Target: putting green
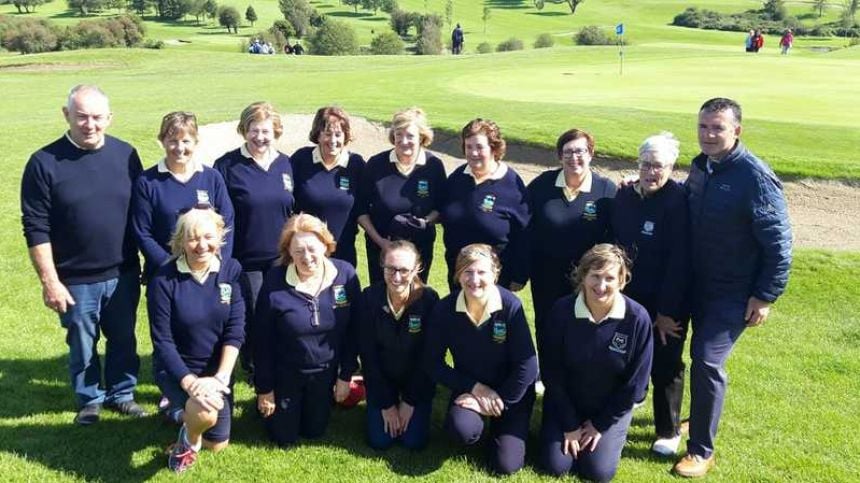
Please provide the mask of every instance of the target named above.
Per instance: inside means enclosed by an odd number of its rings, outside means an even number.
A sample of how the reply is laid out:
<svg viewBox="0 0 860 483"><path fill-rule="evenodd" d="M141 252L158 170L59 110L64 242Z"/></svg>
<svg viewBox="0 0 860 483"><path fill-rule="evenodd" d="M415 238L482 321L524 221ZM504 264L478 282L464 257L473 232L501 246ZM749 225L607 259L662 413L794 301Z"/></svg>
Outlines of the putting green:
<svg viewBox="0 0 860 483"><path fill-rule="evenodd" d="M726 48L704 49L666 48L627 49L623 75L619 75L618 55L616 48L596 48L595 54L585 56L572 50L567 58L553 55L553 62L541 62L527 68L508 66L460 76L452 85L455 90L472 95L515 101L601 106L684 114L696 111L703 99L719 95L736 99L744 106L748 118L781 122L838 126L856 126L860 121L860 109L846 109L847 101L860 99L860 83L843 80L860 78L860 64L852 59L831 58L823 55L819 58L796 58L777 55L752 55Z"/></svg>

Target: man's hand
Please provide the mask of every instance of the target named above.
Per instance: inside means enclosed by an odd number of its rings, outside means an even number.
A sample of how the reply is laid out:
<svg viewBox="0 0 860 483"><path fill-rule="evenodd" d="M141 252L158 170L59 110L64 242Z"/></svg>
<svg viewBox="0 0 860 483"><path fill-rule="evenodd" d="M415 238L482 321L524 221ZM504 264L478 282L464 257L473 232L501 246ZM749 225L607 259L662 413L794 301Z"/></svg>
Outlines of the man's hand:
<svg viewBox="0 0 860 483"><path fill-rule="evenodd" d="M667 343L667 337L671 337L680 339L682 336L682 325L671 318L662 314L658 314L654 323L654 326L659 336L661 342L664 347Z"/></svg>
<svg viewBox="0 0 860 483"><path fill-rule="evenodd" d="M53 310L59 314L64 314L71 306L75 305L75 301L65 285L58 280L54 280L43 284L43 301L45 306Z"/></svg>
<svg viewBox="0 0 860 483"><path fill-rule="evenodd" d="M764 323L769 314L771 303L759 299L753 296L751 296L748 301L745 313L745 319L747 323L747 327L755 327Z"/></svg>

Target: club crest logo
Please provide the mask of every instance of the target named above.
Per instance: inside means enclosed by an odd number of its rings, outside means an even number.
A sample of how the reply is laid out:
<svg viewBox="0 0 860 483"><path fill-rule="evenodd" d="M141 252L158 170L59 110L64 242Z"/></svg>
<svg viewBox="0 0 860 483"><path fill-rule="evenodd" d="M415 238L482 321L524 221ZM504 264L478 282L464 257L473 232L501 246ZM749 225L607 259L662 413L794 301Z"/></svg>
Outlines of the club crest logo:
<svg viewBox="0 0 860 483"><path fill-rule="evenodd" d="M291 192L293 191L293 181L290 175L286 173L283 173L282 176L283 186L284 184L284 190Z"/></svg>
<svg viewBox="0 0 860 483"><path fill-rule="evenodd" d="M350 188L350 181L349 177L343 176L342 175L339 179L339 189L341 190L348 191Z"/></svg>
<svg viewBox="0 0 860 483"><path fill-rule="evenodd" d="M333 285L332 289L333 291L335 306L337 307L341 307L349 305L347 294L343 285Z"/></svg>
<svg viewBox="0 0 860 483"><path fill-rule="evenodd" d="M481 210L488 213L493 211L496 199L496 196L492 194L489 194L484 197L480 206Z"/></svg>
<svg viewBox="0 0 860 483"><path fill-rule="evenodd" d="M628 335L623 333L615 332L612 338L610 343L609 350L621 354L627 354Z"/></svg>
<svg viewBox="0 0 860 483"><path fill-rule="evenodd" d="M199 204L208 204L210 203L210 199L209 194L207 190L196 190L197 202Z"/></svg>
<svg viewBox="0 0 860 483"><path fill-rule="evenodd" d="M497 343L504 343L506 340L507 330L506 323L502 321L495 321L493 325L493 341Z"/></svg>
<svg viewBox="0 0 860 483"><path fill-rule="evenodd" d="M219 295L220 303L225 304L230 304L232 297L232 286L228 283L219 283Z"/></svg>
<svg viewBox="0 0 860 483"><path fill-rule="evenodd" d="M422 323L420 315L410 315L408 321L408 333L415 334L421 332L422 327Z"/></svg>
<svg viewBox="0 0 860 483"><path fill-rule="evenodd" d="M642 227L641 234L648 236L653 236L654 234L655 223L652 221L645 221Z"/></svg>
<svg viewBox="0 0 860 483"><path fill-rule="evenodd" d="M424 179L418 180L417 187L417 195L420 197L428 197L430 193L429 192L429 181Z"/></svg>
<svg viewBox="0 0 860 483"><path fill-rule="evenodd" d="M585 203L583 210L583 217L585 220L592 221L596 219L598 212L597 207L594 201L589 201Z"/></svg>

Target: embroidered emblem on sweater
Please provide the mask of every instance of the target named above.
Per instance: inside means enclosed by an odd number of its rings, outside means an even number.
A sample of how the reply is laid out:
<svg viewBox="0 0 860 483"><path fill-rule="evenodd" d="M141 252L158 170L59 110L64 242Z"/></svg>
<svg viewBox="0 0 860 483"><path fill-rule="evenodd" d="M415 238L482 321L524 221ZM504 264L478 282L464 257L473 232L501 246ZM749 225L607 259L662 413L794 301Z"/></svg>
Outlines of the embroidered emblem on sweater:
<svg viewBox="0 0 860 483"><path fill-rule="evenodd" d="M502 321L495 321L493 325L493 341L497 343L504 343L506 340L506 335L507 330L506 323Z"/></svg>
<svg viewBox="0 0 860 483"><path fill-rule="evenodd" d="M291 192L293 191L293 181L290 175L286 173L283 173L282 176L283 186L284 184L284 190Z"/></svg>
<svg viewBox="0 0 860 483"><path fill-rule="evenodd" d="M422 323L420 315L410 315L408 321L408 332L413 334L420 333L422 327Z"/></svg>
<svg viewBox="0 0 860 483"><path fill-rule="evenodd" d="M335 307L341 307L349 305L347 294L343 285L333 285L332 288L334 297Z"/></svg>
<svg viewBox="0 0 860 483"><path fill-rule="evenodd" d="M350 188L350 180L349 178L345 176L341 176L339 179L339 189L341 190L348 191Z"/></svg>
<svg viewBox="0 0 860 483"><path fill-rule="evenodd" d="M430 193L429 192L429 181L424 179L418 180L417 187L417 195L420 197L428 197Z"/></svg>
<svg viewBox="0 0 860 483"><path fill-rule="evenodd" d="M585 220L592 221L596 219L598 212L597 207L594 201L589 201L585 203L583 210L583 217Z"/></svg>
<svg viewBox="0 0 860 483"><path fill-rule="evenodd" d="M610 343L609 350L621 354L627 354L628 335L623 333L615 332Z"/></svg>
<svg viewBox="0 0 860 483"><path fill-rule="evenodd" d="M496 196L492 194L489 194L484 197L480 207L481 210L488 213L493 211L495 202L496 200Z"/></svg>
<svg viewBox="0 0 860 483"><path fill-rule="evenodd" d="M197 202L199 204L209 204L210 202L210 198L207 190L196 190Z"/></svg>
<svg viewBox="0 0 860 483"><path fill-rule="evenodd" d="M228 283L219 283L219 291L220 303L225 304L230 304L232 296L232 286Z"/></svg>
<svg viewBox="0 0 860 483"><path fill-rule="evenodd" d="M653 221L645 221L643 224L641 234L648 236L653 236L654 232L655 224Z"/></svg>

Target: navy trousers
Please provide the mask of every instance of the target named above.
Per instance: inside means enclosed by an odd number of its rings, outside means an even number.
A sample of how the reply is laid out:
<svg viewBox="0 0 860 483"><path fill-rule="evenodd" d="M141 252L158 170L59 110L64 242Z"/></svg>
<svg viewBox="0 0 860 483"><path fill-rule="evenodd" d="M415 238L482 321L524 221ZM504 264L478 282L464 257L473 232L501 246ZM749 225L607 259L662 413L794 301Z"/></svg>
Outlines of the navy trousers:
<svg viewBox="0 0 860 483"><path fill-rule="evenodd" d="M432 400L416 404L411 418L408 424L406 431L396 438L392 438L384 429L384 421L381 412L382 408L368 400L367 405L367 422L368 442L371 447L378 450L386 450L398 442L404 447L411 450L422 450L428 443L432 405Z"/></svg>
<svg viewBox="0 0 860 483"><path fill-rule="evenodd" d="M708 458L714 453L714 443L720 419L727 387L728 378L725 368L725 364L734 346L746 327L744 318L747 300L733 299L735 300L709 300L699 305L693 312L691 346L691 383L690 435L687 445L687 452Z"/></svg>
<svg viewBox="0 0 860 483"><path fill-rule="evenodd" d="M545 403L540 437L541 443L541 463L545 470L557 477L573 473L584 479L598 481L610 481L615 475L632 417L632 409L625 414L621 419L602 433L598 445L594 451L582 450L575 459L572 454L564 455L563 450L564 432L554 409L551 404Z"/></svg>
<svg viewBox="0 0 860 483"><path fill-rule="evenodd" d="M506 475L515 473L524 466L525 452L531 414L535 399L534 386L531 386L520 401L506 409L499 418L489 418L490 441L488 447L488 455L491 469L498 474ZM480 441L485 425L484 417L474 411L462 408L452 403L456 397L452 397L445 425L448 432L459 444L472 445Z"/></svg>
<svg viewBox="0 0 860 483"><path fill-rule="evenodd" d="M275 390L275 413L265 421L270 437L280 446L286 447L295 444L300 437L310 439L321 437L324 433L330 418L333 402L333 388L337 373L335 368L328 368L323 371L311 374L302 374L297 371L279 376L278 386Z"/></svg>
<svg viewBox="0 0 860 483"><path fill-rule="evenodd" d="M245 304L245 337L244 342L240 350L240 361L243 368L248 374L253 373L253 342L254 338L253 333L256 303L262 284L265 273L262 269L257 271L243 271L240 277L240 287Z"/></svg>

